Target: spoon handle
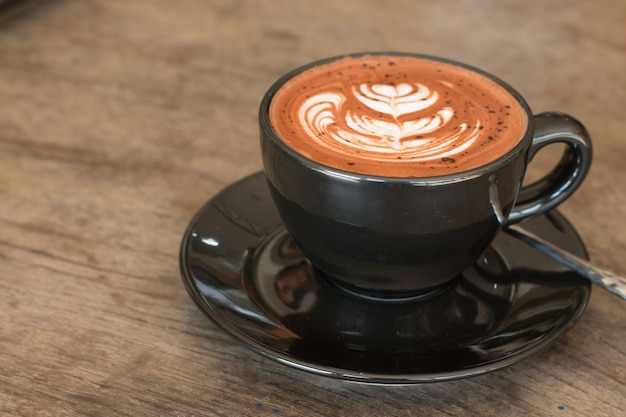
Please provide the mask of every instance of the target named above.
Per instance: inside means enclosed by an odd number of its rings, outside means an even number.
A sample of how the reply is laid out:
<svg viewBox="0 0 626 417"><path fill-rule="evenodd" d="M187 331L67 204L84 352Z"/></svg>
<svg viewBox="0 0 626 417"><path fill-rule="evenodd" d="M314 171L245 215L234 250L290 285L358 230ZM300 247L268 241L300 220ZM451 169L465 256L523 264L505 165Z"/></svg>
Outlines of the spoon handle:
<svg viewBox="0 0 626 417"><path fill-rule="evenodd" d="M571 254L561 249L519 226L511 225L504 229L508 233L512 235L552 258L594 283L626 301L626 278L619 276L612 272L595 267L587 261Z"/></svg>

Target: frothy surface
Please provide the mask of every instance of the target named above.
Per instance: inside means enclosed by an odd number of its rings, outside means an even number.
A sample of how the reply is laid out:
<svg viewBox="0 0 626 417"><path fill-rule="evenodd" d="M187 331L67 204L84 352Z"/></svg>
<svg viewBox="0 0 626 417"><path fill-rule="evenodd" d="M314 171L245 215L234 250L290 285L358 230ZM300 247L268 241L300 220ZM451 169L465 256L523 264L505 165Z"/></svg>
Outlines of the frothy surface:
<svg viewBox="0 0 626 417"><path fill-rule="evenodd" d="M464 68L445 63L415 57L374 55L358 57L348 57L309 69L292 78L276 92L270 104L270 121L278 136L290 147L306 157L322 164L349 171L365 174L398 177L418 177L442 175L464 171L489 163L513 148L522 137L527 125L527 117L525 111L511 94L493 80Z"/></svg>

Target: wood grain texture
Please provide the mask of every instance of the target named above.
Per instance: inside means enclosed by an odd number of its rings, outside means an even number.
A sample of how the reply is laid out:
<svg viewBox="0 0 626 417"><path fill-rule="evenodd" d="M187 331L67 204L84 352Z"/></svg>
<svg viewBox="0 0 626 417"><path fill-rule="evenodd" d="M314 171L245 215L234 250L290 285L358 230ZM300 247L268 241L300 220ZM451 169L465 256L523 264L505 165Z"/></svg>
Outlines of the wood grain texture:
<svg viewBox="0 0 626 417"><path fill-rule="evenodd" d="M323 416L618 416L626 410L626 304L599 290L594 291L587 312L565 337L542 353L509 368L473 379L411 387L380 387L349 384L301 373L255 355L210 323L192 303L179 279L178 256L180 238L192 216L209 197L234 181L261 169L256 117L260 96L277 77L302 63L343 53L372 50L423 52L474 64L505 79L525 96L534 111L563 110L582 120L594 137L595 157L591 174L578 192L561 207L587 244L592 261L603 267L626 275L626 117L626 1L571 2L566 0L526 1L311 1L151 0L48 0L0 24L0 416ZM550 166L550 158L532 164L537 173Z"/></svg>

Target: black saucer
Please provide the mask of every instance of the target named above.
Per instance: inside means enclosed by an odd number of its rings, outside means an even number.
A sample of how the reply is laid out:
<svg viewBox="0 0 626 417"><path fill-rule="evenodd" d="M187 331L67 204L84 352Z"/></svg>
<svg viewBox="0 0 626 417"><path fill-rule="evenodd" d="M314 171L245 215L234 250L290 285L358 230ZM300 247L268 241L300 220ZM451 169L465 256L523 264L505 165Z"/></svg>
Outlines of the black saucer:
<svg viewBox="0 0 626 417"><path fill-rule="evenodd" d="M263 174L258 173L228 187L208 202L193 219L183 238L180 259L183 280L193 300L211 319L241 342L267 357L302 370L357 382L403 384L448 380L481 374L515 363L547 346L569 329L583 313L590 295L590 283L512 237L501 232L477 264L437 291L401 302L385 302L365 299L337 287L309 265L286 233L274 208ZM585 248L571 225L556 211L523 223L525 227L572 253L586 257Z"/></svg>

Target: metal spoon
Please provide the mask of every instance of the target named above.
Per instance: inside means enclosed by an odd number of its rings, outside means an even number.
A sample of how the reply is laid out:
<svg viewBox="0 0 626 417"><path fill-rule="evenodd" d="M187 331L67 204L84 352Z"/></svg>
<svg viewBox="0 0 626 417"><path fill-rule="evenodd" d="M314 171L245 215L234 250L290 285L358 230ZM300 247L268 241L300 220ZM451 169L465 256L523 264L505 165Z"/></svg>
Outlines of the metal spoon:
<svg viewBox="0 0 626 417"><path fill-rule="evenodd" d="M594 266L587 261L571 254L546 241L534 234L518 226L512 225L505 228L504 231L517 238L564 265L597 285L619 297L626 301L626 278L617 275L609 271L604 270Z"/></svg>

